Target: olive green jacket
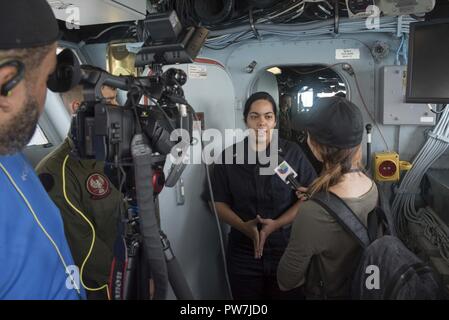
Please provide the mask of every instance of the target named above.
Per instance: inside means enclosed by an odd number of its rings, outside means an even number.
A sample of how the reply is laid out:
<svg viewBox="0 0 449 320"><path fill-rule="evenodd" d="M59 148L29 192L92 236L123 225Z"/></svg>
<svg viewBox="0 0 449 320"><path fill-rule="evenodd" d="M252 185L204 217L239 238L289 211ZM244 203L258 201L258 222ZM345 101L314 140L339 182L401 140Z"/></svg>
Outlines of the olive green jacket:
<svg viewBox="0 0 449 320"><path fill-rule="evenodd" d="M66 193L69 201L88 218L95 230L95 243L91 255L85 265L83 272L84 285L96 288L108 283L113 255L113 248L116 237L117 226L120 215L120 210L126 210L126 205L121 194L113 185L104 173L104 163L93 160L79 160L69 157L65 167ZM60 210L64 223L65 233L75 262L80 269L89 251L93 238L92 230L88 223L67 201L64 196L63 189L62 169L64 160L71 150L71 141L67 138L60 146L46 157L37 165L36 170L47 191ZM106 291L102 290L88 296L105 297Z"/></svg>

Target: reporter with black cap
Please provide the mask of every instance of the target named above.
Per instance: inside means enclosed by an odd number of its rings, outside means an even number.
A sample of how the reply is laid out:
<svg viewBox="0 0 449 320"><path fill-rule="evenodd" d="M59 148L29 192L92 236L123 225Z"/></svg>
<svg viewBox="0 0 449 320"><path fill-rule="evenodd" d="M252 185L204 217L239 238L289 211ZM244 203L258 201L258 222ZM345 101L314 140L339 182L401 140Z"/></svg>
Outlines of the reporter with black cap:
<svg viewBox="0 0 449 320"><path fill-rule="evenodd" d="M38 119L44 108L48 78L55 68L56 62L56 42L59 36L58 24L50 7L45 0L15 0L0 2L0 267L0 299L77 299L85 297L84 291L79 289L77 272L64 233L63 224L59 211L48 196L32 168L20 151L27 145L35 130Z"/></svg>
<svg viewBox="0 0 449 320"><path fill-rule="evenodd" d="M283 290L289 290L297 287L304 286L306 298L322 298L323 290L322 284L325 283L326 298L334 299L349 298L351 274L356 266L359 249L359 245L353 237L343 229L341 225L321 206L313 200L314 193L323 192L332 192L343 200L366 226L368 213L375 208L378 198L378 192L375 183L363 173L361 144L363 135L363 121L361 112L354 104L342 97L320 98L303 125L309 134L307 142L316 158L323 163L323 169L320 175L311 185L308 189L308 193L312 200L305 201L294 221L290 240L278 266L277 275L279 287Z"/></svg>

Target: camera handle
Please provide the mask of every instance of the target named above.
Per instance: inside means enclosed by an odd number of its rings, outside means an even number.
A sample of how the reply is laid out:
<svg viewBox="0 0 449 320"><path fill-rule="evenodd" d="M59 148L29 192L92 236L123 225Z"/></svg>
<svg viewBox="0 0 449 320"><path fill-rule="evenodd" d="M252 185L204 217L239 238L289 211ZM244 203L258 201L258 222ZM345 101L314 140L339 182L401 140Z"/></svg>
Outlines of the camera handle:
<svg viewBox="0 0 449 320"><path fill-rule="evenodd" d="M143 246L142 246L144 261L148 263L155 285L154 300L166 299L168 284L168 272L159 232L159 227L157 222L152 181L153 172L152 165L152 152L146 138L143 134L139 133L132 138L131 149L134 165L134 169L137 204L139 209L139 225Z"/></svg>

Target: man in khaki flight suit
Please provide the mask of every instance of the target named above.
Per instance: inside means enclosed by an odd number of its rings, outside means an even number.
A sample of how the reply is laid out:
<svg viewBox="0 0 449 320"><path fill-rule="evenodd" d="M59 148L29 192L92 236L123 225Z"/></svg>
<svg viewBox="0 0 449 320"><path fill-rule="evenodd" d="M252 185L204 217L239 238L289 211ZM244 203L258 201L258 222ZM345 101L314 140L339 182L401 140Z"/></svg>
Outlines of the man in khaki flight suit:
<svg viewBox="0 0 449 320"><path fill-rule="evenodd" d="M70 153L73 143L68 136L64 142L37 165L36 170L42 183L53 200L60 210L64 223L65 232L75 263L80 269L88 254L92 241L92 230L88 223L81 215L78 210L88 219L95 229L95 243L91 254L84 267L83 274L83 281L86 286L93 289L102 287L108 283L113 255L113 251L120 211L126 210L126 205L121 194L113 185L104 172L104 162L93 160L78 160L70 156L67 161L65 169L66 191L67 197L71 204L79 210L74 209L65 198L63 190L63 178L62 173L64 160ZM62 94L64 104L70 114L74 113L79 107L83 98L82 87L78 86L68 92ZM116 90L103 85L102 92L105 103L117 105L116 96ZM107 292L104 288L96 291L86 290L89 299L107 299Z"/></svg>

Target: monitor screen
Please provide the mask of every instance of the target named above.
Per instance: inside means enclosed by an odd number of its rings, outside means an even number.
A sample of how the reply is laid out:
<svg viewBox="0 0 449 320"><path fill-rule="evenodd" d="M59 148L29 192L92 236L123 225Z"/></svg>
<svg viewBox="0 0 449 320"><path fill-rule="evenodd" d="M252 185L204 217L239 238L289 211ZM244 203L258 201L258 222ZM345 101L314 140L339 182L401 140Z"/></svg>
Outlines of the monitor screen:
<svg viewBox="0 0 449 320"><path fill-rule="evenodd" d="M406 102L411 103L435 103L444 104L449 103L449 19L426 22L421 22L410 24L410 32L409 45Z"/></svg>

